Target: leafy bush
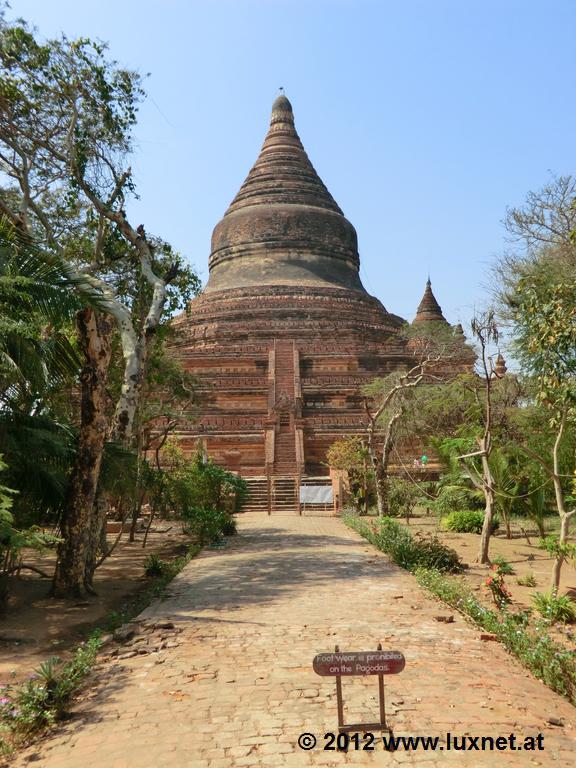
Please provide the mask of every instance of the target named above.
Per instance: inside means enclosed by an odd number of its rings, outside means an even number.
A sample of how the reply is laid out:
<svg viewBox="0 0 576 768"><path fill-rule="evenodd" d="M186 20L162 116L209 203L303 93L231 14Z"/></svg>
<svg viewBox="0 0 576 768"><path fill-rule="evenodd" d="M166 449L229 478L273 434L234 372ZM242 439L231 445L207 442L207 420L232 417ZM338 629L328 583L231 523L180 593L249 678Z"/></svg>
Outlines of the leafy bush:
<svg viewBox="0 0 576 768"><path fill-rule="evenodd" d="M441 572L457 573L462 570L463 564L457 552L451 548L445 545L436 537L421 539L415 539L414 543L418 551L417 568L434 568Z"/></svg>
<svg viewBox="0 0 576 768"><path fill-rule="evenodd" d="M144 563L145 573L146 577L160 577L171 571L170 564L163 560L156 554L149 554Z"/></svg>
<svg viewBox="0 0 576 768"><path fill-rule="evenodd" d="M441 518L455 511L463 509L480 509L483 503L481 495L477 489L468 487L470 481L463 475L461 471L455 471L444 476L436 485L435 489L437 494L435 499L431 501L429 505L433 512Z"/></svg>
<svg viewBox="0 0 576 768"><path fill-rule="evenodd" d="M515 573L514 569L510 563L502 556L497 556L492 559L493 566L495 566L499 574L504 575L514 575Z"/></svg>
<svg viewBox="0 0 576 768"><path fill-rule="evenodd" d="M452 549L441 543L436 537L428 538L414 538L409 531L398 522L389 518L383 518L374 527L353 517L347 517L346 522L377 547L391 556L394 562L409 571L415 571L418 567L435 568L443 572L459 572L462 568L462 563L457 553Z"/></svg>
<svg viewBox="0 0 576 768"><path fill-rule="evenodd" d="M568 595L556 596L552 594L547 594L536 592L532 597L537 611L549 622L572 623L576 621L576 607L574 603Z"/></svg>
<svg viewBox="0 0 576 768"><path fill-rule="evenodd" d="M197 542L201 545L207 545L215 543L225 535L232 535L226 532L236 533L236 525L232 516L227 512L223 510L197 507L189 507L183 510L182 514L185 524L184 529L186 533L194 537Z"/></svg>
<svg viewBox="0 0 576 768"><path fill-rule="evenodd" d="M403 478L391 478L388 482L388 501L389 513L393 516L405 516L408 522L415 507L422 498L422 492L418 485Z"/></svg>
<svg viewBox="0 0 576 768"><path fill-rule="evenodd" d="M0 701L0 721L5 728L17 735L25 736L58 720L65 714L68 703L94 664L101 642L98 636L94 636L79 648L70 662L64 664L57 658L50 659L42 664L24 684L14 686L8 685L3 689Z"/></svg>
<svg viewBox="0 0 576 768"><path fill-rule="evenodd" d="M22 564L22 553L25 548L29 548L41 551L60 541L58 537L44 532L35 525L25 529L14 528L14 517L11 511L13 502L12 495L16 492L0 484L0 602L5 601L8 595L9 578L11 574L18 571ZM0 455L0 472L7 468Z"/></svg>
<svg viewBox="0 0 576 768"><path fill-rule="evenodd" d="M484 511L476 510L459 510L452 512L441 520L441 525L446 530L461 533L473 533L480 534L482 530L484 518ZM497 520L493 520L492 533L498 528L498 524Z"/></svg>
<svg viewBox="0 0 576 768"><path fill-rule="evenodd" d="M164 493L168 498L173 509L185 518L197 516L198 510L225 510L230 514L240 509L248 494L247 483L243 478L218 466L199 452L189 461L177 445L169 444L163 453L163 459L169 468L166 472Z"/></svg>

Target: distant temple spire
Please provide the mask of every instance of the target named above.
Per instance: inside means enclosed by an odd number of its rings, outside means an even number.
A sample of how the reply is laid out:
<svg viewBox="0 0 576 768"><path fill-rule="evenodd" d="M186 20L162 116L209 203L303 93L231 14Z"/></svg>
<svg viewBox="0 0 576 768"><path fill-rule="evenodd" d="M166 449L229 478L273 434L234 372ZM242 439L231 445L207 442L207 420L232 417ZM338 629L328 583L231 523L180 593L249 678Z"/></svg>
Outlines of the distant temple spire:
<svg viewBox="0 0 576 768"><path fill-rule="evenodd" d="M505 360L499 350L494 368L494 373L497 378L501 378L506 375L507 369Z"/></svg>
<svg viewBox="0 0 576 768"><path fill-rule="evenodd" d="M418 307L414 323L431 322L438 322L447 323L442 313L441 308L434 295L431 286L430 276L428 276L423 297Z"/></svg>

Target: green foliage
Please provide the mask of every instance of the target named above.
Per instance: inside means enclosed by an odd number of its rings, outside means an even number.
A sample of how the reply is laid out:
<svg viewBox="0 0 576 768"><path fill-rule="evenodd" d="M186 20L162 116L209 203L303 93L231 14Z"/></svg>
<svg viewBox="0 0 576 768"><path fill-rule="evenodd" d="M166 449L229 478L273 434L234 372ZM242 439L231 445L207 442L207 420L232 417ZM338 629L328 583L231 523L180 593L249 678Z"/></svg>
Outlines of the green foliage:
<svg viewBox="0 0 576 768"><path fill-rule="evenodd" d="M190 535L201 545L207 545L216 543L225 535L233 535L236 531L235 522L230 513L222 509L218 509L199 507L187 507L183 510L182 515L185 524L184 531Z"/></svg>
<svg viewBox="0 0 576 768"><path fill-rule="evenodd" d="M496 567L498 572L503 575L514 575L515 573L514 569L510 563L502 556L496 556L492 558L492 564Z"/></svg>
<svg viewBox="0 0 576 768"><path fill-rule="evenodd" d="M231 535L237 532L232 512L240 508L247 496L247 484L242 478L220 467L205 457L200 451L190 460L186 459L179 447L169 443L163 453L164 460L170 468L166 470L164 492L176 512L184 521L186 531L202 544L209 544L218 540L224 535Z"/></svg>
<svg viewBox="0 0 576 768"><path fill-rule="evenodd" d="M434 537L420 539L412 536L406 528L396 521L389 518L384 518L374 525L349 515L344 521L357 531L380 550L390 555L395 563L410 571L414 571L419 568L434 568L442 572L456 573L462 569L462 563L457 553Z"/></svg>
<svg viewBox="0 0 576 768"><path fill-rule="evenodd" d="M156 554L149 554L144 562L145 575L150 578L163 576L170 571L170 564L161 558Z"/></svg>
<svg viewBox="0 0 576 768"><path fill-rule="evenodd" d="M526 460L520 456L517 451L505 450L500 447L492 449L489 461L494 486L496 490L495 497L495 508L497 513L504 521L508 538L511 538L511 520L513 515L523 513L525 505L522 492L527 482L525 471Z"/></svg>
<svg viewBox="0 0 576 768"><path fill-rule="evenodd" d="M463 509L474 509L473 504L477 500L475 491L462 485L456 485L450 484L459 480L457 478L443 479L446 484L442 484L437 489L438 493L435 499L431 500L430 505L431 509L441 518ZM464 478L461 479L465 482Z"/></svg>
<svg viewBox="0 0 576 768"><path fill-rule="evenodd" d="M572 560L576 560L576 543L570 542L568 541L561 543L557 535L550 535L539 540L539 547L547 551L550 555L556 559Z"/></svg>
<svg viewBox="0 0 576 768"><path fill-rule="evenodd" d="M524 577L517 577L516 582L519 586L534 587L538 584L533 573L529 573Z"/></svg>
<svg viewBox="0 0 576 768"><path fill-rule="evenodd" d="M392 477L387 481L388 504L391 516L404 516L408 522L416 505L422 500L423 496L420 487L413 482L401 477Z"/></svg>
<svg viewBox="0 0 576 768"><path fill-rule="evenodd" d="M573 408L576 404L576 384L574 377L576 362L576 325L573 314L573 308L576 304L576 281L562 279L561 275L543 274L535 270L519 279L517 285L515 317L516 343L526 369L534 374L538 385L537 402L562 409L566 407Z"/></svg>
<svg viewBox="0 0 576 768"><path fill-rule="evenodd" d="M564 595L560 596L552 594L547 594L536 592L532 597L537 611L549 622L572 623L576 621L576 606L568 595Z"/></svg>
<svg viewBox="0 0 576 768"><path fill-rule="evenodd" d="M198 451L190 460L186 459L183 453L175 443L169 443L163 451L163 459L169 467L170 491L171 497L177 508L184 509L188 507L220 508L228 506L230 510L239 510L247 496L247 485L244 479L222 468Z"/></svg>
<svg viewBox="0 0 576 768"><path fill-rule="evenodd" d="M524 508L527 516L537 527L540 537L544 539L546 535L545 528L545 519L547 510L545 489L541 487L533 491L526 499Z"/></svg>
<svg viewBox="0 0 576 768"><path fill-rule="evenodd" d="M99 636L95 635L79 647L71 661L63 664L58 658L53 658L43 663L23 685L8 685L3 689L0 701L0 721L4 729L19 737L27 736L62 718L72 697L77 691L95 662L101 643Z"/></svg>
<svg viewBox="0 0 576 768"><path fill-rule="evenodd" d="M68 384L79 371L79 359L70 338L74 312L81 307L80 297L73 287L63 260L43 252L30 241L15 232L12 226L0 215L0 401L4 406L29 403L52 387ZM46 324L50 324L50 333L43 332Z"/></svg>
<svg viewBox="0 0 576 768"><path fill-rule="evenodd" d="M14 491L0 484L0 602L5 600L8 594L8 588L10 574L17 570L21 562L22 553L25 548L35 549L40 551L58 542L58 538L41 530L35 526L24 529L19 529L14 526L14 518L11 511ZM0 472L7 468L0 455Z"/></svg>
<svg viewBox="0 0 576 768"><path fill-rule="evenodd" d="M442 527L446 530L459 533L470 533L481 534L484 520L484 512L477 510L460 510L452 512L441 520ZM493 531L497 526L497 522L493 521Z"/></svg>
<svg viewBox="0 0 576 768"><path fill-rule="evenodd" d="M512 653L537 677L555 691L576 705L576 660L570 650L555 642L547 633L547 623L538 623L530 625L528 612L513 613L506 610L498 612L485 608L474 596L470 588L462 579L447 576L435 570L420 569L415 575L419 584L462 613L483 629L496 635L508 651Z"/></svg>
<svg viewBox="0 0 576 768"><path fill-rule="evenodd" d="M374 483L374 472L372 468L368 449L365 440L358 436L352 436L338 440L331 444L327 452L327 463L330 468L347 472L349 490L355 508L360 511L364 511L374 499L375 488Z"/></svg>
<svg viewBox="0 0 576 768"><path fill-rule="evenodd" d="M436 498L430 502L431 509L441 518L453 512L465 509L483 509L485 503L483 494L471 481L469 471L458 461L457 456L473 451L475 447L474 441L468 438L445 438L441 440L432 440L434 448L438 454L444 470L441 477L436 486Z"/></svg>

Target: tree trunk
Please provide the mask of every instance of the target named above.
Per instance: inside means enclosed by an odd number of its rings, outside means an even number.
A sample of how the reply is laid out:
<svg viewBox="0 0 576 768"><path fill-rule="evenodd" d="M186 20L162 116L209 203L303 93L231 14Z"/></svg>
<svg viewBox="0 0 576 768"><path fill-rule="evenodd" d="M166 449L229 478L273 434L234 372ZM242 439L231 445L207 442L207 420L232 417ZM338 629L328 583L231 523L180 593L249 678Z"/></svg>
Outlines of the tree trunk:
<svg viewBox="0 0 576 768"><path fill-rule="evenodd" d="M484 452L481 458L482 462L482 484L485 500L485 510L481 537L480 548L477 560L480 564L490 564L489 549L490 537L492 533L494 510L494 491L492 474L489 466L488 455L486 448L486 442L484 439L481 444L481 450Z"/></svg>
<svg viewBox="0 0 576 768"><path fill-rule="evenodd" d="M89 535L86 551L84 581L84 587L89 594L96 594L93 585L93 579L99 557L101 554L105 555L107 550L106 527L106 518L107 506L106 499L102 497L102 494L97 492L93 506Z"/></svg>
<svg viewBox="0 0 576 768"><path fill-rule="evenodd" d="M138 338L130 321L121 325L120 330L125 366L122 385L114 416L112 431L112 439L128 447L132 439L136 414L140 399L140 395L145 371L147 346L144 337Z"/></svg>
<svg viewBox="0 0 576 768"><path fill-rule="evenodd" d="M107 428L106 409L106 383L111 354L112 319L109 315L98 314L90 307L77 313L77 325L79 342L84 358L84 365L80 376L81 396L81 421L78 447L75 464L73 469L61 525L62 542L58 545L56 570L53 579L52 592L53 596L74 597L82 596L85 588L84 583L87 550L92 522L93 507L99 478L101 463Z"/></svg>
<svg viewBox="0 0 576 768"><path fill-rule="evenodd" d="M378 516L385 516L389 514L387 483L387 477L381 461L378 461L375 470L375 481L377 501Z"/></svg>
<svg viewBox="0 0 576 768"><path fill-rule="evenodd" d="M560 585L561 570L564 560L564 554L558 554L555 560L552 573L551 590L553 596L557 596ZM570 521L570 516L564 513L561 517L561 524L559 542L560 547L568 541Z"/></svg>
<svg viewBox="0 0 576 768"><path fill-rule="evenodd" d="M560 475L559 448L563 437L566 420L566 413L563 413L560 422L552 453L553 463L553 472L552 477L555 494L556 506L560 517L561 525L559 539L559 543L560 551L556 558L553 568L551 590L554 597L556 597L559 590L561 570L565 557L562 551L563 546L567 541L569 533L570 519L573 513L566 510L563 490Z"/></svg>

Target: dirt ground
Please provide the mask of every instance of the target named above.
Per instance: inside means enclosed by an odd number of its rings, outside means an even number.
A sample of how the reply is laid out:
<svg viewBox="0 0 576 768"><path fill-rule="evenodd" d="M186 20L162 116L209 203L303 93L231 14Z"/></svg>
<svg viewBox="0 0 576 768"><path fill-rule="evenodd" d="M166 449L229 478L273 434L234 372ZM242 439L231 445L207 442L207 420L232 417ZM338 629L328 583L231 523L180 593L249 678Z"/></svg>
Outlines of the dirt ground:
<svg viewBox="0 0 576 768"><path fill-rule="evenodd" d="M113 553L97 571L94 583L99 595L77 602L48 598L50 581L31 572L23 571L21 577L13 580L9 602L0 614L0 683L22 679L41 663L52 656L66 657L68 651L86 638L87 634L112 611L117 610L152 582L144 576L144 560L152 553L158 554L162 559L169 560L182 554L190 543L190 538L182 533L180 523L158 521L150 531L146 547L142 548L143 533L138 533L133 543L128 542L126 532ZM54 552L39 556L35 553L31 553L23 559L51 575L54 567ZM116 535L109 535L109 542L113 543Z"/></svg>
<svg viewBox="0 0 576 768"><path fill-rule="evenodd" d="M539 538L537 530L525 519L518 521L512 521L512 538L507 540L505 531L502 526L490 539L490 558L502 556L514 568L514 574L505 576L505 584L512 597L512 608L534 608L532 597L536 592L549 593L550 587L553 559L538 546ZM483 566L474 562L480 545L480 536L476 534L455 533L442 530L435 515L422 515L411 519L409 526L412 534L436 535L447 545L457 551L463 561L468 567L462 575L472 586L478 599L490 607L495 607L490 594L485 586L485 582L491 572L489 566ZM576 569L567 561L563 566L559 595L569 590L576 590ZM557 626L554 631L568 641L572 641L576 628ZM520 586L516 579L522 579L531 573L536 581L535 587ZM546 529L551 532L556 521L551 519Z"/></svg>

